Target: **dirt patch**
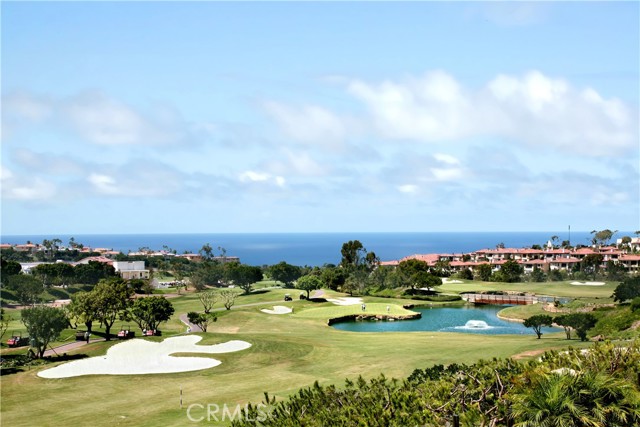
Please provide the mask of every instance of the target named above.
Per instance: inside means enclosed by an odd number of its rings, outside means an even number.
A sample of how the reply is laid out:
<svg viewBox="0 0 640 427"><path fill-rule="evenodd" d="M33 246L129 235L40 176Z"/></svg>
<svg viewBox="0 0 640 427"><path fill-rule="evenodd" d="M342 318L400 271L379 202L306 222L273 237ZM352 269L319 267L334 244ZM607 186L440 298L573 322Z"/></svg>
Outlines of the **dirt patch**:
<svg viewBox="0 0 640 427"><path fill-rule="evenodd" d="M527 351L511 356L512 359L517 360L525 359L530 358L543 354L548 350L544 349L540 349L538 350L533 350Z"/></svg>

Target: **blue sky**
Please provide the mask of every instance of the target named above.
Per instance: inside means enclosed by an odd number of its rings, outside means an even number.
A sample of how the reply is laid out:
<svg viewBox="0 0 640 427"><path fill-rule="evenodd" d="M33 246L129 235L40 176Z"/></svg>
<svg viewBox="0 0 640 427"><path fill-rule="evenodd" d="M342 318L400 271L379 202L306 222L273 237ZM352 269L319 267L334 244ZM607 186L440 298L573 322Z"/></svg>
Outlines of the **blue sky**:
<svg viewBox="0 0 640 427"><path fill-rule="evenodd" d="M549 230L640 229L639 136L639 4L635 2L315 2L32 2L2 2L2 234L24 234L379 231L544 231Z"/></svg>

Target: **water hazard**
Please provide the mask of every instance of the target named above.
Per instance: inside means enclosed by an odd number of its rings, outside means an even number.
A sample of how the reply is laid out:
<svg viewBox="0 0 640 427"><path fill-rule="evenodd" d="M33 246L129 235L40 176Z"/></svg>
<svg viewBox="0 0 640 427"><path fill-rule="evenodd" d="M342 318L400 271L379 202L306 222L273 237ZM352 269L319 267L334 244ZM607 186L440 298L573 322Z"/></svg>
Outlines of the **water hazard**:
<svg viewBox="0 0 640 427"><path fill-rule="evenodd" d="M421 331L456 332L464 333L485 334L535 334L530 328L526 328L519 322L512 322L503 320L497 317L497 313L506 306L486 305L488 306L462 307L451 307L415 308L411 310L421 312L421 319L397 321L353 321L337 323L332 326L338 329L356 332L398 332ZM558 332L560 328L543 328L543 333Z"/></svg>

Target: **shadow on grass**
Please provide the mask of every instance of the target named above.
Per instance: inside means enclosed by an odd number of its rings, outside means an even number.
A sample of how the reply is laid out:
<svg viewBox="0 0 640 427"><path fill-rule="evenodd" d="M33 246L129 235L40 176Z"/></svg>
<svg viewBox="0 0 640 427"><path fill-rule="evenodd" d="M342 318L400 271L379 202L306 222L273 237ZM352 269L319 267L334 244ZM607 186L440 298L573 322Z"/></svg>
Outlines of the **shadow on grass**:
<svg viewBox="0 0 640 427"><path fill-rule="evenodd" d="M54 356L48 356L41 359L32 359L30 356L21 354L17 355L8 355L2 357L0 365L0 376L10 375L22 372L28 369L42 367L52 363L62 362L83 359L89 357L87 354L75 354L71 355L64 353L65 354Z"/></svg>

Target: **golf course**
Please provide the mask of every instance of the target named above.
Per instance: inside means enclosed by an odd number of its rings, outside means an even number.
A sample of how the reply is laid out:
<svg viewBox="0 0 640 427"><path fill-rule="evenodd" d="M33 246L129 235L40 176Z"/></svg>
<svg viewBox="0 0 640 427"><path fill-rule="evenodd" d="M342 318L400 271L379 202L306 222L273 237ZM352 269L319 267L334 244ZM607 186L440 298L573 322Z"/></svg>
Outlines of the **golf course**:
<svg viewBox="0 0 640 427"><path fill-rule="evenodd" d="M238 351L215 354L177 352L174 357L211 357L220 362L216 367L187 372L120 375L89 375L51 379L38 377L38 372L59 365L54 356L46 365L25 367L23 371L2 376L2 423L13 426L54 425L136 426L178 426L193 423L187 416L189 405L214 405L231 407L260 402L266 392L280 400L313 383L343 385L345 379L372 378L382 373L389 378L404 378L417 368L425 368L435 364L472 363L481 359L517 357L532 357L546 350L592 345L575 340L567 341L564 332L546 334L539 340L535 335L477 335L461 333L426 332L362 333L339 331L327 325L328 319L361 313L361 304L346 305L298 300L284 302L284 296L292 290L269 287L238 298L230 311L216 304L217 321L209 325L208 332L193 332L189 334L201 337L196 346L209 346L234 340L251 344ZM460 284L445 284L438 291L452 293L466 291L515 290L580 299L609 302L615 283L595 287L575 286L567 282L548 284L508 284L468 282ZM173 336L185 335L186 326L179 318L181 314L202 309L196 294L189 292L170 298L176 313L162 326L163 336L143 338L157 343ZM411 312L402 305L422 303L418 301L363 296L367 314L399 316ZM85 343L67 355L103 356L111 346L118 345L118 340ZM529 316L541 309L540 304L507 308L514 319L522 312ZM292 308L292 313L271 314L261 311L276 306ZM3 348L3 355L26 353L26 347L9 349ZM343 298L349 295L325 290L325 298ZM62 333L62 340L74 332L69 330ZM19 328L19 322L14 320L10 327ZM16 320L19 312L10 310Z"/></svg>

